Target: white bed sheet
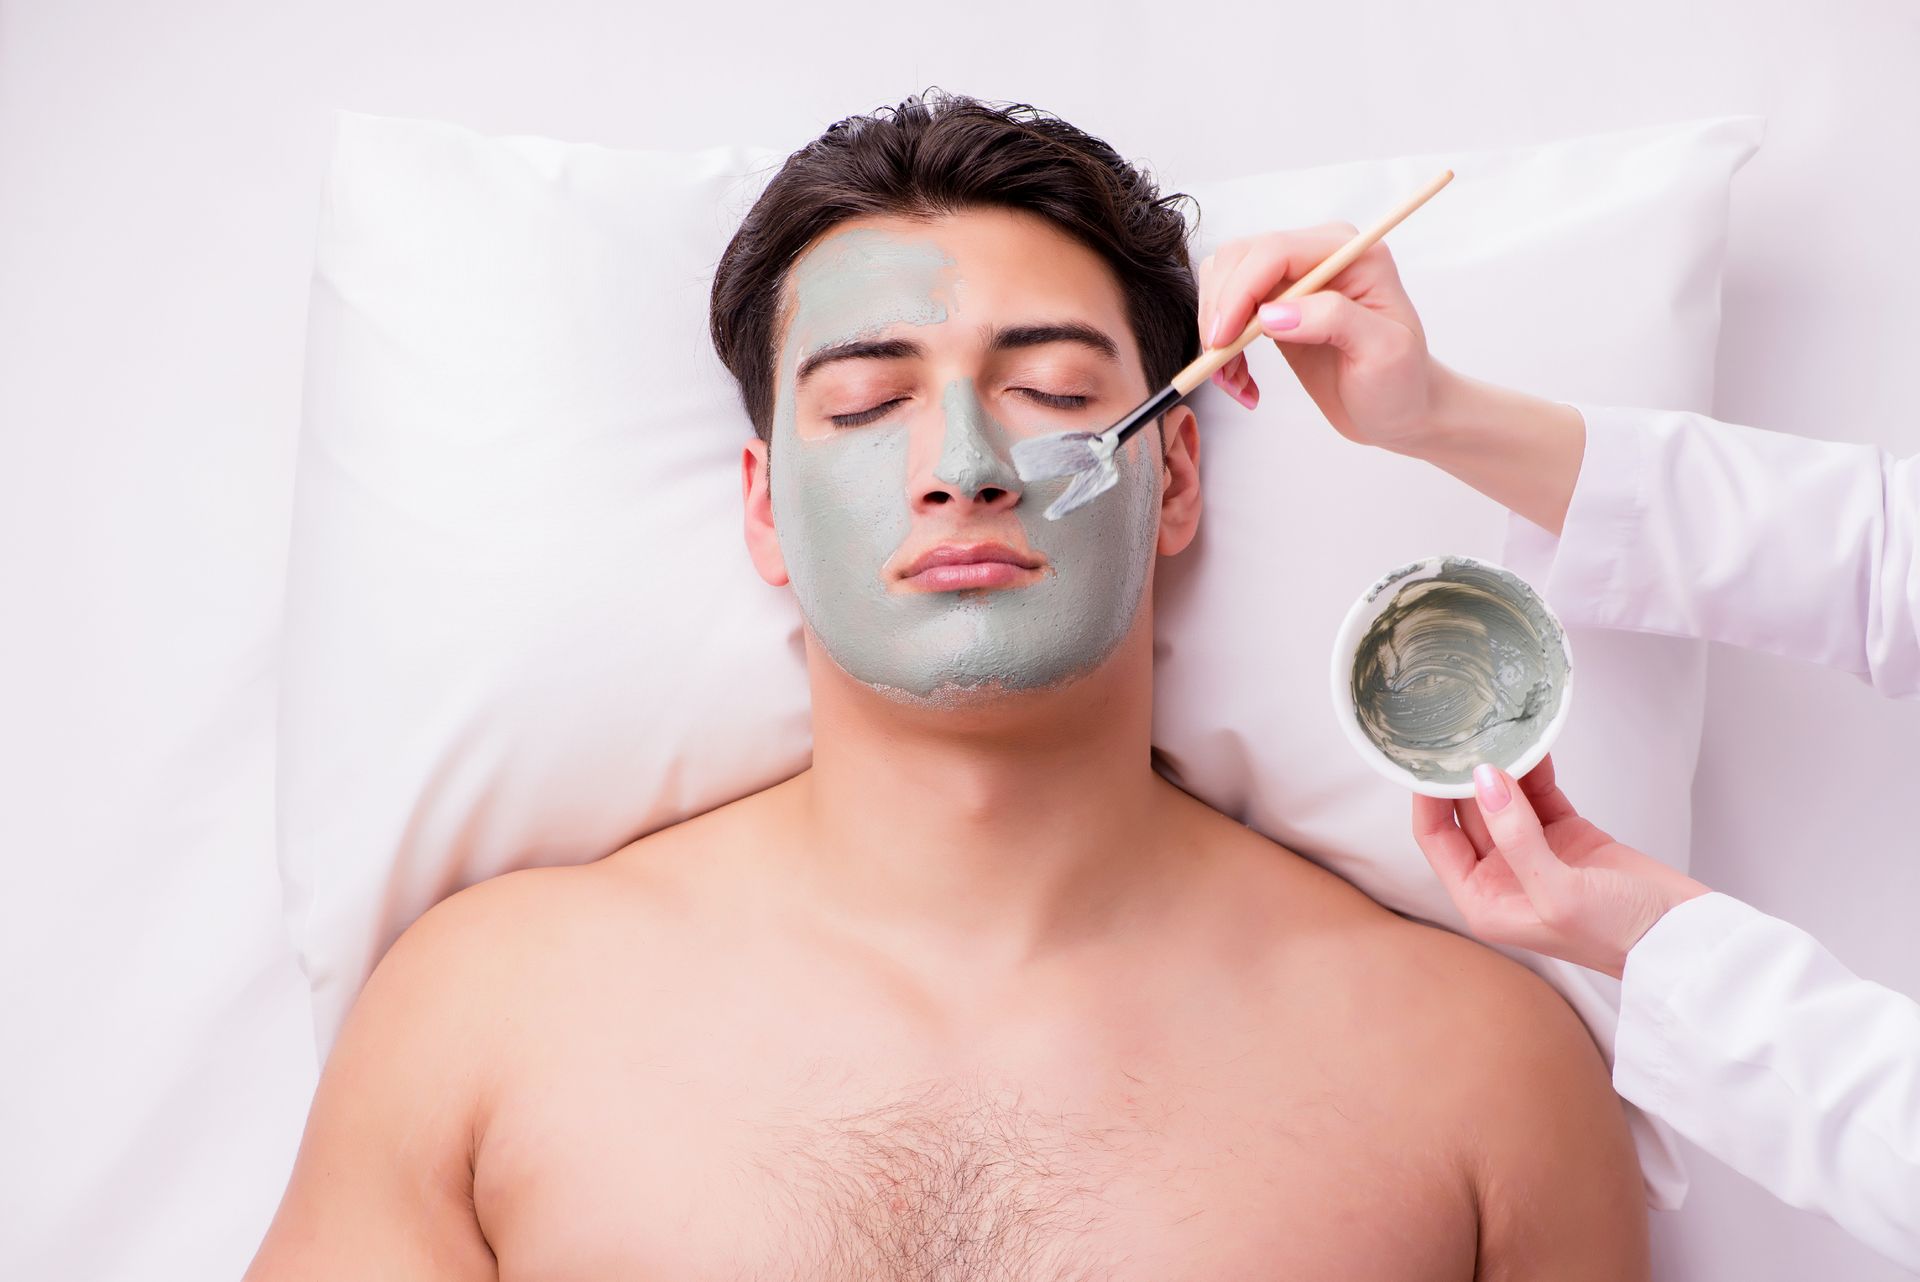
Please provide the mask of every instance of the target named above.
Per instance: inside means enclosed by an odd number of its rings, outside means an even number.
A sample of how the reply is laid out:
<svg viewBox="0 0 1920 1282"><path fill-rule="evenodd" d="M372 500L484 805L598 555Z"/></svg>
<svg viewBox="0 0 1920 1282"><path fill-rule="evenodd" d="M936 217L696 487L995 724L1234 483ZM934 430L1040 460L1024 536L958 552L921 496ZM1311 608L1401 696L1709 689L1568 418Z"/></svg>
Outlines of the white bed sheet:
<svg viewBox="0 0 1920 1282"><path fill-rule="evenodd" d="M1202 29L1188 56L1166 66L1164 9L1122 3L1091 27L1070 7L994 1L969 7L968 22L846 24L772 2L652 15L641 7L564 0L535 11L427 0L89 6L10 0L0 5L0 712L0 1010L7 1054L0 1064L0 1255L22 1279L188 1279L239 1275L280 1196L315 1075L305 991L281 932L270 814L272 685L308 277L331 106L636 146L694 146L752 136L796 144L830 120L932 83L982 96L1034 100L1146 157L1180 154L1191 178L1441 147L1505 145L1729 111L1767 114L1768 144L1737 181L1718 415L1771 427L1920 451L1920 419L1896 364L1920 337L1920 252L1886 229L1920 222L1920 186L1905 172L1920 101L1920 12L1899 0L1847 0L1809 10L1788 0L1708 0L1677 11L1651 0L1587 10L1487 1L1371 10L1266 8ZM1863 973L1920 993L1910 925L1920 874L1904 796L1885 786L1898 763L1920 759L1920 719L1839 675L1717 653L1697 797L1695 871L1711 883L1809 927ZM1820 1220L1774 1206L1753 1186L1697 1156L1689 1206L1655 1221L1662 1278L1887 1280L1903 1276ZM1762 719L1761 704L1789 709L1797 735Z"/></svg>

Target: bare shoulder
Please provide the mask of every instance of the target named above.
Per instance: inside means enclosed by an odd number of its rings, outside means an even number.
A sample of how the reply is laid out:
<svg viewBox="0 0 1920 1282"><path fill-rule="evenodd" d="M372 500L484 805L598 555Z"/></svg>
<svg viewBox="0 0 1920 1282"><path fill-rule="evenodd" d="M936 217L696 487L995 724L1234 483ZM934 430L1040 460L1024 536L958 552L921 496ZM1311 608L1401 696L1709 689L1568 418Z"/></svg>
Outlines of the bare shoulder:
<svg viewBox="0 0 1920 1282"><path fill-rule="evenodd" d="M1586 1026L1561 995L1539 975L1482 943L1439 927L1407 919L1376 905L1368 923L1354 934L1354 948L1365 953L1354 971L1363 998L1410 1006L1402 1032L1435 1070L1457 1075L1462 1090L1481 1089L1487 1081L1486 1068L1490 1063L1512 1064L1552 1062L1610 1094L1603 1060Z"/></svg>
<svg viewBox="0 0 1920 1282"><path fill-rule="evenodd" d="M495 1260L471 1203L474 1152L492 1074L516 958L538 950L524 905L553 879L515 874L459 892L428 911L392 944L360 991L327 1056L285 1194L247 1274L249 1282L360 1276L485 1279L496 1277Z"/></svg>
<svg viewBox="0 0 1920 1282"><path fill-rule="evenodd" d="M1425 928L1436 939L1425 951L1456 956L1439 969L1450 978L1438 998L1444 1022L1422 1030L1431 1056L1424 1086L1458 1123L1459 1142L1477 1191L1480 1220L1480 1279L1645 1279L1651 1274L1644 1182L1623 1103L1612 1088L1610 1070L1585 1024L1558 993L1534 973L1466 939Z"/></svg>
<svg viewBox="0 0 1920 1282"><path fill-rule="evenodd" d="M1644 1190L1622 1103L1613 1091L1607 1065L1584 1023L1556 990L1531 970L1474 940L1393 914L1335 875L1221 815L1204 822L1205 841L1226 853L1223 885L1241 889L1249 931L1268 931L1272 990L1311 1010L1323 1037L1346 1057L1412 1142L1436 1145L1455 1155L1479 1214L1480 1278L1636 1279L1648 1275Z"/></svg>
<svg viewBox="0 0 1920 1282"><path fill-rule="evenodd" d="M1516 1053L1521 1044L1604 1070L1585 1026L1554 989L1532 971L1472 939L1398 915L1334 873L1190 798L1198 838L1221 855L1218 896L1244 905L1254 926L1272 941L1274 964L1359 1006L1405 1010L1389 1031L1405 1048L1471 1066L1498 1052ZM1477 1040L1462 1039L1457 1033L1462 1026L1484 1030Z"/></svg>
<svg viewBox="0 0 1920 1282"><path fill-rule="evenodd" d="M1479 1216L1479 1279L1643 1279L1650 1274L1644 1183L1622 1102L1612 1088L1610 1072L1587 1027L1562 996L1534 972L1474 941L1434 927L1396 919L1396 929L1382 936L1380 952L1389 970L1405 976L1381 991L1404 985L1403 998L1386 1008L1404 1012L1407 1047L1420 1070L1404 1079L1418 1099L1409 1101L1454 1148L1473 1187Z"/></svg>
<svg viewBox="0 0 1920 1282"><path fill-rule="evenodd" d="M610 875L608 881L652 899L683 899L710 891L718 883L726 883L729 896L741 894L749 888L733 880L741 861L763 849L774 834L795 831L800 821L796 808L801 775L649 834L608 855L595 866Z"/></svg>
<svg viewBox="0 0 1920 1282"><path fill-rule="evenodd" d="M427 974L497 979L492 998L529 987L605 933L617 934L624 946L643 946L650 940L665 941L727 874L731 857L779 820L785 785L779 785L643 836L595 861L574 865L519 869L470 886L439 902L408 929L391 952L409 957L408 966Z"/></svg>
<svg viewBox="0 0 1920 1282"><path fill-rule="evenodd" d="M558 985L576 985L588 974L607 969L609 957L617 954L624 964L644 964L650 954L674 951L715 895L747 897L752 889L727 883L728 858L779 819L780 786L660 830L590 863L512 870L460 890L435 904L402 933L385 954L358 1002L431 1018L444 1034L484 1039L488 1029L522 1025L526 1013L545 1004Z"/></svg>

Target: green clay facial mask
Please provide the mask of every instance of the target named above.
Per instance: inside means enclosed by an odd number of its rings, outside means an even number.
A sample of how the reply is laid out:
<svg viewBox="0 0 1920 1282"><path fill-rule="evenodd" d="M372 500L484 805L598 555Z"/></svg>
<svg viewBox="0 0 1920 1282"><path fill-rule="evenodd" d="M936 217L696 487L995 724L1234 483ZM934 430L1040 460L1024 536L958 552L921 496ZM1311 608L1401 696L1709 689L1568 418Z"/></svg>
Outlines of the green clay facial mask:
<svg viewBox="0 0 1920 1282"><path fill-rule="evenodd" d="M1504 571L1449 559L1437 576L1378 588L1395 594L1361 639L1355 654L1351 686L1356 717L1365 733L1387 757L1421 780L1463 784L1482 760L1504 765L1520 758L1558 713L1569 671L1561 628L1520 579Z"/></svg>
<svg viewBox="0 0 1920 1282"><path fill-rule="evenodd" d="M909 337L946 324L974 331L987 322L965 311L965 286L934 230L917 237L853 227L822 240L793 270L793 313L781 356L770 461L771 503L781 550L803 616L829 657L858 681L908 701L948 703L980 693L1037 689L1066 682L1099 667L1124 639L1142 599L1154 555L1159 491L1158 460L1144 432L1117 459L1122 477L1115 489L1067 521L1047 522L1041 512L1064 482L1025 493L1008 454L1020 431L996 419L971 378L952 378L904 410L863 426L798 431L793 374L803 354L854 338ZM1023 586L940 592L903 590L886 567L904 545L987 538L1013 543L1017 528L1026 549L1045 559L1038 578ZM935 535L915 529L916 488L969 497L991 488L1020 496L1012 511L973 533L967 523ZM911 459L915 431L938 439L932 478L915 478ZM1060 430L1057 421L1023 434Z"/></svg>

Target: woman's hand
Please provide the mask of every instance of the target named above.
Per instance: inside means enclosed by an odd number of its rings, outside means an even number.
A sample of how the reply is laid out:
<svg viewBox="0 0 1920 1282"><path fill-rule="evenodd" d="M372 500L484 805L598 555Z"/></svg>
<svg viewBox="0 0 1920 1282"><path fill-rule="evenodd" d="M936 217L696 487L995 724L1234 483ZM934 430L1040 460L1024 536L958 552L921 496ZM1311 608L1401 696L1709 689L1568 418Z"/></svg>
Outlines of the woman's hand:
<svg viewBox="0 0 1920 1282"><path fill-rule="evenodd" d="M1485 941L1520 946L1621 978L1628 950L1674 905L1708 892L1707 886L1616 840L1579 815L1556 784L1550 755L1518 784L1506 773L1486 764L1475 770L1476 797L1454 801L1415 795L1412 816L1414 837L1473 933Z"/></svg>
<svg viewBox="0 0 1920 1282"><path fill-rule="evenodd" d="M1374 243L1322 289L1285 303L1267 303L1351 239L1357 229L1343 222L1313 228L1273 232L1227 243L1199 265L1199 321L1201 342L1209 349L1231 343L1260 308L1263 332L1275 340L1301 383L1328 421L1348 439L1405 453L1416 452L1433 422L1439 366L1430 357L1423 328L1384 243ZM1215 382L1250 409L1260 395L1242 352L1213 376Z"/></svg>
<svg viewBox="0 0 1920 1282"><path fill-rule="evenodd" d="M1321 289L1285 303L1268 302L1351 239L1354 227L1335 222L1315 228L1273 232L1227 243L1200 264L1198 321L1202 343L1211 349L1234 341L1258 307L1264 333L1272 338L1325 418L1348 439L1428 461L1551 533L1560 534L1583 459L1586 427L1576 407L1486 383L1458 373L1431 357L1424 331L1385 243L1375 243ZM1214 381L1250 409L1260 395L1242 352L1214 374Z"/></svg>

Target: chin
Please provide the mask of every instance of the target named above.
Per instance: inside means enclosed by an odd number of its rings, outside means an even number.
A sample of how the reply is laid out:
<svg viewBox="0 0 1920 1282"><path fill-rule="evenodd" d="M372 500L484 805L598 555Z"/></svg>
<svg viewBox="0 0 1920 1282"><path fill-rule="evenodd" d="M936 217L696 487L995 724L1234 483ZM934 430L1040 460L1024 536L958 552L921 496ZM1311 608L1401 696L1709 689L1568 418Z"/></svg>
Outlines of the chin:
<svg viewBox="0 0 1920 1282"><path fill-rule="evenodd" d="M929 689L919 686L910 688L877 680L854 679L895 703L918 708L949 710L986 710L1017 707L1022 701L1072 685L1097 671L1097 665L1057 673L1012 675L1006 674L958 674L940 679Z"/></svg>

